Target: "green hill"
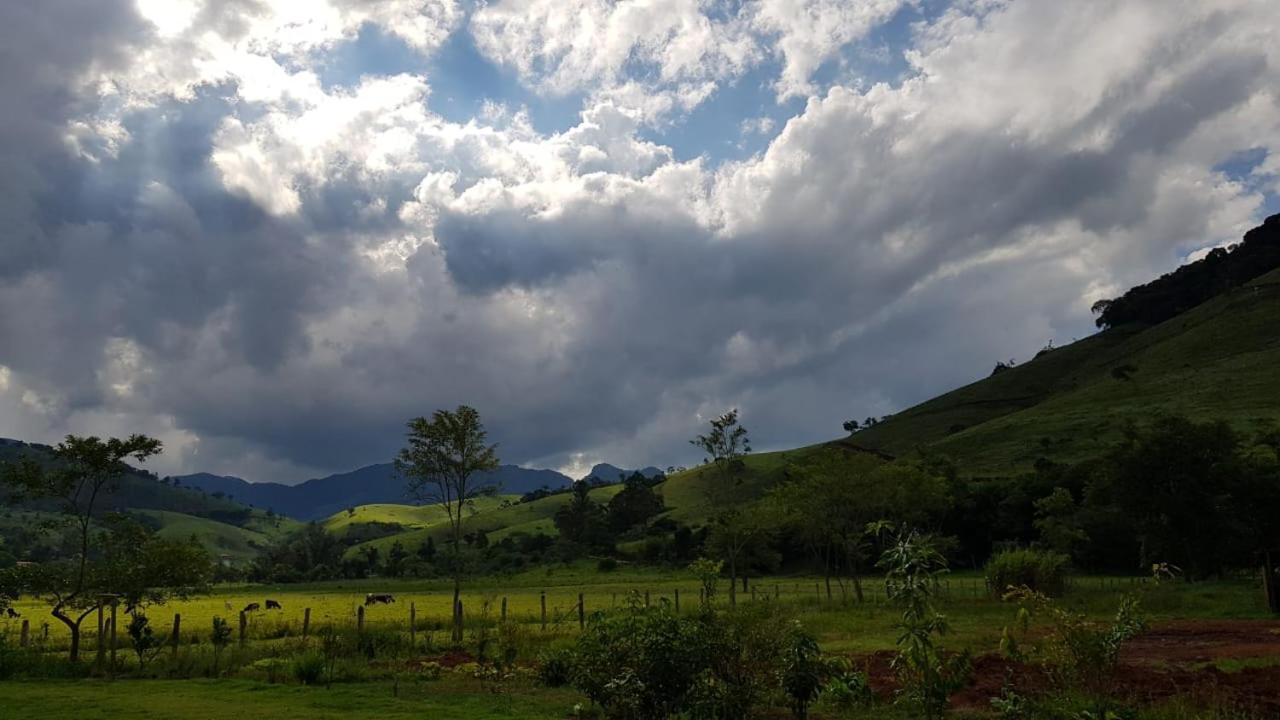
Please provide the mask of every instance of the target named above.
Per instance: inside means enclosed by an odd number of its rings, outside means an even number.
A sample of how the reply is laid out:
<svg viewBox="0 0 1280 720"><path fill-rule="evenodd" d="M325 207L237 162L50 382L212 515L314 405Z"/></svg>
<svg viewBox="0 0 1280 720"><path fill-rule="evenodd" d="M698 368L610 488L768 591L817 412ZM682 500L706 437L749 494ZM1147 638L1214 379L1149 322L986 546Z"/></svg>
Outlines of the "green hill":
<svg viewBox="0 0 1280 720"><path fill-rule="evenodd" d="M1113 445L1128 422L1141 422L1161 413L1180 414L1200 420L1221 418L1247 434L1272 427L1280 417L1280 272L1275 270L1155 326L1122 326L1044 353L1033 360L903 411L840 442L899 456L924 451L943 454L955 460L964 474L1004 474L1028 469L1040 457L1056 461L1073 461L1096 455Z"/></svg>

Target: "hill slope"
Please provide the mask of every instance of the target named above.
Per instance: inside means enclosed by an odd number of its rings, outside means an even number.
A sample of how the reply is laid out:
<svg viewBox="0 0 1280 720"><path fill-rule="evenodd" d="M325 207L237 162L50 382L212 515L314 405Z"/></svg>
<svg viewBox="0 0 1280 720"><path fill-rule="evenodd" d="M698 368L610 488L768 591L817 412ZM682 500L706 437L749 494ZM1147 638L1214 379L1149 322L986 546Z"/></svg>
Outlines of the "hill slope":
<svg viewBox="0 0 1280 720"><path fill-rule="evenodd" d="M919 451L942 453L957 461L965 474L1001 474L1027 469L1041 456L1056 461L1072 461L1095 455L1114 444L1127 422L1146 420L1159 413L1181 414L1198 419L1224 419L1243 432L1254 433L1280 420L1280 301L1280 270L1275 270L1155 326L1128 325L1116 328L1048 352L1033 360L910 408L841 442L900 456Z"/></svg>

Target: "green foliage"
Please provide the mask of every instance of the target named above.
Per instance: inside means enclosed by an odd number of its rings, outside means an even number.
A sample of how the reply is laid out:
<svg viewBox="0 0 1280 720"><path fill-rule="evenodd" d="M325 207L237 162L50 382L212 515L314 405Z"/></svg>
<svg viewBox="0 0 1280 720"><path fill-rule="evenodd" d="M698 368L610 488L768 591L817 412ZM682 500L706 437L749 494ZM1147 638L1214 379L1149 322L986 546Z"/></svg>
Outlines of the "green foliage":
<svg viewBox="0 0 1280 720"><path fill-rule="evenodd" d="M934 609L933 598L938 586L938 577L946 571L946 562L930 541L916 532L903 530L880 557L879 566L885 570L886 590L889 600L903 609L899 624L898 651L892 663L900 683L898 700L926 718L937 718L944 714L950 693L963 686L967 681L971 670L968 652L946 657L934 637L945 635L949 629L946 618Z"/></svg>
<svg viewBox="0 0 1280 720"><path fill-rule="evenodd" d="M325 656L319 651L309 651L294 657L290 664L290 669L294 678L303 685L318 685L325 675L326 665Z"/></svg>
<svg viewBox="0 0 1280 720"><path fill-rule="evenodd" d="M792 629L787 639L788 643L784 651L782 673L782 687L788 699L793 715L799 720L807 719L809 706L817 699L822 690L825 676L827 672L827 664L823 661L817 641L797 624Z"/></svg>
<svg viewBox="0 0 1280 720"><path fill-rule="evenodd" d="M732 613L704 612L694 617L677 615L666 601L647 608L634 594L620 613L594 615L587 629L564 655L543 659L544 680L559 680L566 664L572 684L603 709L606 717L630 720L655 720L685 714L691 718L745 718L770 693L793 690L806 708L813 695L806 687L806 676L819 662L816 643L765 603Z"/></svg>
<svg viewBox="0 0 1280 720"><path fill-rule="evenodd" d="M1011 591L1008 598L1019 601L1020 607L1015 628L1005 628L1002 646L1006 653L1018 659L1032 659L1044 664L1056 686L1063 691L1079 693L1090 700L1095 717L1105 717L1110 709L1110 701L1115 689L1114 675L1122 645L1146 627L1137 598L1125 594L1113 618L1108 622L1091 621L1085 615L1064 609L1045 595L1026 588ZM1052 629L1048 635L1039 638L1028 636L1029 621L1037 614L1048 619ZM1016 640L1020 636L1030 641L1030 645Z"/></svg>
<svg viewBox="0 0 1280 720"><path fill-rule="evenodd" d="M540 682L547 687L557 688L567 685L572 681L573 665L574 659L572 651L561 648L543 652L539 657L538 667L538 677Z"/></svg>
<svg viewBox="0 0 1280 720"><path fill-rule="evenodd" d="M1002 596L1011 589L1025 587L1051 597L1058 597L1065 591L1069 562L1068 556L1059 553L1032 549L1020 549L997 553L987 564L985 574L988 585L997 596Z"/></svg>
<svg viewBox="0 0 1280 720"><path fill-rule="evenodd" d="M701 589L701 598L704 606L708 606L712 603L717 592L719 580L724 565L722 561L700 558L690 564L689 569L699 581Z"/></svg>
<svg viewBox="0 0 1280 720"><path fill-rule="evenodd" d="M821 692L822 699L824 703L843 711L867 707L874 703L875 697L866 673L852 669L847 660L838 659L829 663L827 680Z"/></svg>
<svg viewBox="0 0 1280 720"><path fill-rule="evenodd" d="M665 508L662 497L654 491L646 478L637 472L624 481L623 489L611 498L608 504L608 522L613 532L620 533L646 522L653 517L663 512Z"/></svg>
<svg viewBox="0 0 1280 720"><path fill-rule="evenodd" d="M607 511L590 497L590 486L584 481L574 482L570 501L558 509L554 516L554 524L564 542L594 550L612 550L614 542Z"/></svg>
<svg viewBox="0 0 1280 720"><path fill-rule="evenodd" d="M704 463L713 464L726 475L743 457L751 452L750 442L747 429L739 424L738 409L734 409L710 421L711 429L706 435L699 435L688 442L706 453Z"/></svg>
<svg viewBox="0 0 1280 720"><path fill-rule="evenodd" d="M127 631L131 645L138 659L140 667L145 668L146 664L157 654L164 645L163 637L156 636L147 616L141 613L136 613L132 617L127 627Z"/></svg>

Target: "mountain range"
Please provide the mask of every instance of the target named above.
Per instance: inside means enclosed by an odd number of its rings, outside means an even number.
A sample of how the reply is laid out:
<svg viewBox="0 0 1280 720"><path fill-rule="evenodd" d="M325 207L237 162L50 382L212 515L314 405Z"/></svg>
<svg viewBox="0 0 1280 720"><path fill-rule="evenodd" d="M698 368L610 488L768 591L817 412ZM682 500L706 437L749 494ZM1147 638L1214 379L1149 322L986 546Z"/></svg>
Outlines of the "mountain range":
<svg viewBox="0 0 1280 720"><path fill-rule="evenodd" d="M199 473L174 477L183 486L198 489L210 494L220 493L236 501L302 520L319 520L350 507L370 504L407 503L404 479L398 475L392 463L381 463L292 485L268 482L250 482L237 477ZM502 465L485 479L486 483L497 485L501 493L521 495L543 487L554 490L569 486L573 479L555 470L526 468L515 465ZM594 465L588 476L608 482L617 482L635 472L605 463ZM658 468L651 466L638 470L643 476L653 477L662 473Z"/></svg>

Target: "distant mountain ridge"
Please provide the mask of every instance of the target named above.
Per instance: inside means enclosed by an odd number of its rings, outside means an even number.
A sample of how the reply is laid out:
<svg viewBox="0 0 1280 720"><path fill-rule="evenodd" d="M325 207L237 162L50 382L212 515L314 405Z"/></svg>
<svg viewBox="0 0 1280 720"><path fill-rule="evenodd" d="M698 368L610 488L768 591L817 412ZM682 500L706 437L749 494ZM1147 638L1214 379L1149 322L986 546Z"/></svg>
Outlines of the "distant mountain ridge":
<svg viewBox="0 0 1280 720"><path fill-rule="evenodd" d="M276 483L254 483L235 477L200 473L175 477L182 485L201 489L208 493L221 492L239 501L260 508L269 508L278 513L301 520L319 520L350 507L370 504L407 503L404 479L397 474L391 462L367 466L353 471L310 480L293 486ZM523 494L545 486L552 489L568 486L572 479L554 470L525 468L515 465L503 465L491 474L491 480L500 486L502 493Z"/></svg>
<svg viewBox="0 0 1280 720"><path fill-rule="evenodd" d="M645 477L650 479L663 474L662 470L653 466L649 466L636 470L623 469L608 463L597 463L583 479L593 477L608 483L619 482L629 477L634 473L638 472Z"/></svg>

